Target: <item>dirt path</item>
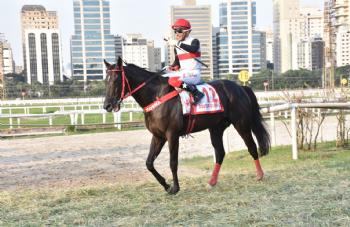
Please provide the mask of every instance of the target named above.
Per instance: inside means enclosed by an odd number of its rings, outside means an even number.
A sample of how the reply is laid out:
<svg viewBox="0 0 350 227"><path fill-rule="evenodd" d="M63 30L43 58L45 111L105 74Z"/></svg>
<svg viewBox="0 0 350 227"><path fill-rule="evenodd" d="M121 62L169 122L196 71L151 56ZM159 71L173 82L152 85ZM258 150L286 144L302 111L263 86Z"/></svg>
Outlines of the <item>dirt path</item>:
<svg viewBox="0 0 350 227"><path fill-rule="evenodd" d="M0 141L0 190L8 190L75 187L114 183L127 184L139 183L150 180L154 181L154 177L147 169L145 165L151 139L151 134L146 130L133 131L55 137L28 139L6 140ZM180 150L179 159L196 156L210 156L214 154L208 131L192 134L196 138L180 139ZM166 144L155 163L156 169L167 178L171 178L171 172L169 166L169 151ZM336 140L336 117L330 117L325 120L323 132L325 140ZM229 127L229 136L230 151L246 149L242 139L238 135L234 128ZM291 140L282 122L276 122L277 145L290 144ZM179 176L207 175L209 180L211 171L204 171L192 170L179 166Z"/></svg>

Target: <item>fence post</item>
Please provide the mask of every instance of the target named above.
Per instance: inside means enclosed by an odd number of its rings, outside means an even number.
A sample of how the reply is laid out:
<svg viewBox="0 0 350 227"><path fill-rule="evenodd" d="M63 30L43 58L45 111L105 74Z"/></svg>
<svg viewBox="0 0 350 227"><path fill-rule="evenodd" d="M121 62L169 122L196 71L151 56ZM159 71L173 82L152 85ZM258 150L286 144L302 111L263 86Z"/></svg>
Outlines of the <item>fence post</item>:
<svg viewBox="0 0 350 227"><path fill-rule="evenodd" d="M130 112L130 122L134 121L133 120L133 112Z"/></svg>
<svg viewBox="0 0 350 227"><path fill-rule="evenodd" d="M103 123L106 123L106 113L103 113Z"/></svg>
<svg viewBox="0 0 350 227"><path fill-rule="evenodd" d="M74 125L74 114L70 114L71 121L71 125Z"/></svg>
<svg viewBox="0 0 350 227"><path fill-rule="evenodd" d="M272 146L276 146L276 139L275 124L275 117L273 112L270 113L271 123L271 132L272 142Z"/></svg>
<svg viewBox="0 0 350 227"><path fill-rule="evenodd" d="M13 119L11 118L9 118L9 122L11 126L9 127L12 128L13 128L12 123L13 125Z"/></svg>
<svg viewBox="0 0 350 227"><path fill-rule="evenodd" d="M293 155L293 159L298 159L298 154L297 139L296 116L296 109L293 105L291 112L291 116L292 132L292 145Z"/></svg>
<svg viewBox="0 0 350 227"><path fill-rule="evenodd" d="M20 120L22 119L18 118L17 119L18 128L20 128Z"/></svg>
<svg viewBox="0 0 350 227"><path fill-rule="evenodd" d="M288 110L285 110L285 119L289 118L288 117Z"/></svg>
<svg viewBox="0 0 350 227"><path fill-rule="evenodd" d="M323 136L322 127L322 123L320 126L320 130L319 128L320 132L320 141L323 142ZM318 112L318 119L320 122L322 117L321 114L321 110L319 107Z"/></svg>
<svg viewBox="0 0 350 227"><path fill-rule="evenodd" d="M121 115L122 113L121 112L117 112L117 119L118 117L117 122L120 123L121 123ZM118 124L118 129L121 130L122 126L121 128L121 124Z"/></svg>
<svg viewBox="0 0 350 227"><path fill-rule="evenodd" d="M52 116L50 116L49 119L49 125L52 125Z"/></svg>
<svg viewBox="0 0 350 227"><path fill-rule="evenodd" d="M114 119L114 123L117 123L118 121L118 112L113 112ZM114 127L117 127L119 125L115 124Z"/></svg>
<svg viewBox="0 0 350 227"><path fill-rule="evenodd" d="M84 124L84 115L86 114L82 113L81 114L81 124L85 125Z"/></svg>

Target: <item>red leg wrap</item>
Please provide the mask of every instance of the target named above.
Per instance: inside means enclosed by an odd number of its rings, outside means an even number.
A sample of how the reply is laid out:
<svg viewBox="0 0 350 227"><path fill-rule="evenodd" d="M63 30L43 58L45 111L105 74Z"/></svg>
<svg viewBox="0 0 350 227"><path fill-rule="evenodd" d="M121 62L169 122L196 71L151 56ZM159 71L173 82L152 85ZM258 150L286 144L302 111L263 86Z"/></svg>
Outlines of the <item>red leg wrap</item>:
<svg viewBox="0 0 350 227"><path fill-rule="evenodd" d="M218 176L221 166L221 165L217 163L216 162L215 167L210 180L209 183L212 187L213 186L217 183Z"/></svg>
<svg viewBox="0 0 350 227"><path fill-rule="evenodd" d="M262 169L260 165L259 159L255 160L255 163L257 171L257 176L260 181L262 179L264 174Z"/></svg>

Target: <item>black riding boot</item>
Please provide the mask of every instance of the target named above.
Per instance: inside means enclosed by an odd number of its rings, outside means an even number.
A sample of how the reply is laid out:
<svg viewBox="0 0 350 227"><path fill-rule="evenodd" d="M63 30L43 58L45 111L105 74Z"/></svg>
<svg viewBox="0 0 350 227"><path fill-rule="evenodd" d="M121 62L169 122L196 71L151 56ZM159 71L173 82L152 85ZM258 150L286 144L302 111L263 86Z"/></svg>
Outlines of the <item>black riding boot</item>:
<svg viewBox="0 0 350 227"><path fill-rule="evenodd" d="M193 102L191 103L192 105L197 103L198 102L204 97L204 93L200 92L195 85L191 85L184 82L182 82L182 85L181 83L180 88L182 88L187 91L191 93L193 96Z"/></svg>

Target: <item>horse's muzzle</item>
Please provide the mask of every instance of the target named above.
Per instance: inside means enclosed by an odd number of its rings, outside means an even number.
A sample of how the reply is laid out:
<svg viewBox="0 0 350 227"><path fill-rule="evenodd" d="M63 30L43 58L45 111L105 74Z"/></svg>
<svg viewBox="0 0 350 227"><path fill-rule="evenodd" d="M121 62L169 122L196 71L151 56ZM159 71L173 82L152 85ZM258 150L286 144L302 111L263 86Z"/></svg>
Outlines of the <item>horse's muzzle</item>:
<svg viewBox="0 0 350 227"><path fill-rule="evenodd" d="M108 103L106 106L105 104L103 108L108 112L118 112L120 108L120 104L116 104Z"/></svg>

